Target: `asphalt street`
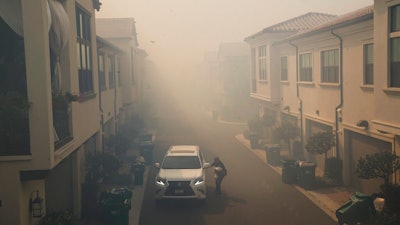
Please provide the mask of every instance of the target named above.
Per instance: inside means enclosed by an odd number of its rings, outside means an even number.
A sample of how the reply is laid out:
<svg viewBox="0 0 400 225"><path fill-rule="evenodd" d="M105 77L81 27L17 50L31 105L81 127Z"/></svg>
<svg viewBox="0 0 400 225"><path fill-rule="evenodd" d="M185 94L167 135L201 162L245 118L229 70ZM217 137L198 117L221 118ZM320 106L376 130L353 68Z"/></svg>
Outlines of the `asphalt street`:
<svg viewBox="0 0 400 225"><path fill-rule="evenodd" d="M207 201L203 204L196 201L166 201L159 205L155 204L153 196L154 190L154 179L156 168L150 167L138 224L143 225L157 224L172 225L186 224L199 225L219 225L223 224L236 225L256 225L260 224L279 225L333 225L337 223L295 188L293 186L282 183L281 176L251 153L242 145L235 140L235 135L245 130L248 125L220 124L213 121L198 109L167 113L158 120L157 137L154 153L154 162L159 162L170 144L196 144L200 146L207 160L211 162L215 156L219 156L225 164L228 170L228 174L222 185L223 194L219 196L214 193L215 187L212 168L207 170L207 190L208 194Z"/></svg>

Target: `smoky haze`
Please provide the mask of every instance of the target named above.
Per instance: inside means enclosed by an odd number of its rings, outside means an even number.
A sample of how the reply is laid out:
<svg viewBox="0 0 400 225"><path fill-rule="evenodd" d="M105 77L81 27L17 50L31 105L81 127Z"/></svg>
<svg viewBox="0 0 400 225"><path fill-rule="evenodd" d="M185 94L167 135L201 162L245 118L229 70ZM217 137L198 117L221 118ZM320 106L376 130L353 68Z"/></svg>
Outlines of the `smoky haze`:
<svg viewBox="0 0 400 225"><path fill-rule="evenodd" d="M187 73L195 71L197 66L202 63L205 52L210 51L218 51L219 43L230 42L242 42L244 38L260 31L264 28L309 12L316 12L340 15L373 4L373 0L282 0L278 1L268 0L203 0L199 1L191 0L102 0L101 10L95 14L97 18L110 18L133 17L136 22L136 28L138 36L139 47L145 50L149 54L148 59L152 61L164 77L162 83L173 85L169 87L169 91L185 89L182 81L192 77ZM175 92L173 96L181 96L181 92Z"/></svg>

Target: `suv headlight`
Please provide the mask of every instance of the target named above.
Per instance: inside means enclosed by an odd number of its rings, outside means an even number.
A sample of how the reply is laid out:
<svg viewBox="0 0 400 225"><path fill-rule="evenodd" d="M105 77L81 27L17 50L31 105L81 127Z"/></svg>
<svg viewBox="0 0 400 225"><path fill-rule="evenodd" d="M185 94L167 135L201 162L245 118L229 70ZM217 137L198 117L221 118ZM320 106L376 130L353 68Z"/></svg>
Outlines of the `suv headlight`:
<svg viewBox="0 0 400 225"><path fill-rule="evenodd" d="M204 183L204 181L203 177L198 177L200 178L195 178L197 179L193 180L193 184L195 185L199 185Z"/></svg>
<svg viewBox="0 0 400 225"><path fill-rule="evenodd" d="M157 177L156 179L156 183L160 185L165 186L167 184L167 180L166 179L161 177Z"/></svg>

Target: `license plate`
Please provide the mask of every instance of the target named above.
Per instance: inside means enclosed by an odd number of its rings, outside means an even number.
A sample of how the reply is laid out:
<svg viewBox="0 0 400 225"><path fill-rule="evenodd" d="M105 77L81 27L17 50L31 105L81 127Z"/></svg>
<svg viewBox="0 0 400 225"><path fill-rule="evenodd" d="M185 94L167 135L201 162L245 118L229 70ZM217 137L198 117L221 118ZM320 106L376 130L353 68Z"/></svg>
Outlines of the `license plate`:
<svg viewBox="0 0 400 225"><path fill-rule="evenodd" d="M182 189L175 189L175 194L183 194L184 192L184 190Z"/></svg>

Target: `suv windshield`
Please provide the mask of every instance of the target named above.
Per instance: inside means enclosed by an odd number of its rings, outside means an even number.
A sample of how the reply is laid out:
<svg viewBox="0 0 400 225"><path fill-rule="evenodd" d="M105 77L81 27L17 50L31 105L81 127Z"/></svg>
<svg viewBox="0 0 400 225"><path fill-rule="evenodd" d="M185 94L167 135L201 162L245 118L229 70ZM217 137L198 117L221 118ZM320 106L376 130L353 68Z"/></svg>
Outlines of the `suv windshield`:
<svg viewBox="0 0 400 225"><path fill-rule="evenodd" d="M165 158L162 167L164 169L197 169L201 168L200 162L198 157L194 156L169 156Z"/></svg>

